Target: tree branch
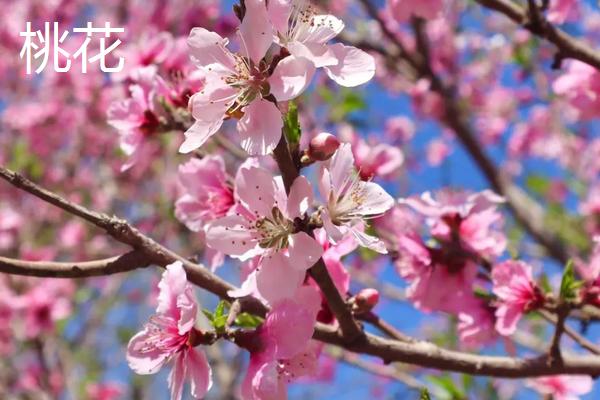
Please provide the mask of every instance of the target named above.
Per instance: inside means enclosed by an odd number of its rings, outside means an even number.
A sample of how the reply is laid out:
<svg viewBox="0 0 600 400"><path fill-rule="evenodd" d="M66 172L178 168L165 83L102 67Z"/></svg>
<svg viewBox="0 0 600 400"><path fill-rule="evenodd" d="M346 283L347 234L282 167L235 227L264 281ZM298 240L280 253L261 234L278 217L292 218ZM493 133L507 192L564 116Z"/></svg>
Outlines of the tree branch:
<svg viewBox="0 0 600 400"><path fill-rule="evenodd" d="M600 356L578 356L564 355L562 364L548 365L548 355L535 358L524 359L509 357L485 356L447 350L430 343L420 341L409 343L386 339L369 334L361 334L361 340L349 341L337 328L317 322L313 337L317 340L342 347L350 351L366 354L381 358L385 362L399 362L443 370L500 377L517 378L561 374L579 374L600 375ZM105 227L108 234L127 243L133 243L153 260L161 265L179 260L184 263L190 282L224 299L233 300L226 293L234 287L208 271L165 248L142 234L122 220L91 211L81 206L71 203L59 196L27 180L18 174L0 167L0 177L66 211L71 212L101 227ZM253 297L242 302L243 310L259 315L265 315L267 308ZM115 229L114 224L122 229Z"/></svg>
<svg viewBox="0 0 600 400"><path fill-rule="evenodd" d="M489 9L498 11L536 35L547 40L556 46L561 58L570 58L578 60L594 67L600 70L600 53L599 53L581 40L577 39L546 21L540 24L533 24L529 17L526 9L515 2L508 0L475 0L481 5Z"/></svg>
<svg viewBox="0 0 600 400"><path fill-rule="evenodd" d="M81 262L59 262L37 261L29 261L0 257L0 272L17 275L41 277L62 278L82 278L109 275L131 271L140 268L145 268L151 264L151 259L145 253L135 250L119 256L100 260Z"/></svg>

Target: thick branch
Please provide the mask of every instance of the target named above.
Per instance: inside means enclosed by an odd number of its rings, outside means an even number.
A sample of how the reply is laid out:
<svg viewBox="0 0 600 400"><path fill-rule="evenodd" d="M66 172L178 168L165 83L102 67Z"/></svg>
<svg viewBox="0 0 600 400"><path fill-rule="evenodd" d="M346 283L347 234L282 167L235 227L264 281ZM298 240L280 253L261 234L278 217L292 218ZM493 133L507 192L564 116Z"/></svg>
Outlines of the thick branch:
<svg viewBox="0 0 600 400"><path fill-rule="evenodd" d="M390 340L367 334L365 340L344 345L343 338L334 329L318 323L314 337L318 340L343 347L353 352L367 354L381 358L385 362L401 362L428 368L471 374L520 379L521 378L561 374L573 374L596 375L600 374L600 356L578 356L564 355L560 364L548 364L549 357L545 355L533 358L523 358L478 355L443 349L431 343L426 342L408 343Z"/></svg>
<svg viewBox="0 0 600 400"><path fill-rule="evenodd" d="M537 242L543 245L547 253L564 265L570 257L562 242L551 230L546 227L544 208L500 171L492 160L483 149L470 125L465 111L453 90L445 85L433 71L427 58L429 51L424 30L424 22L416 20L413 26L417 39L418 55L408 53L400 39L388 28L376 9L369 0L360 0L370 17L377 21L384 34L397 50L394 54L387 51L382 55L389 57L394 57L403 59L414 68L418 77L428 79L431 84L431 90L439 95L443 102L445 112L441 122L453 131L460 142L470 155L493 189L506 198L509 208L515 218Z"/></svg>
<svg viewBox="0 0 600 400"><path fill-rule="evenodd" d="M477 355L447 350L426 342L408 343L385 339L369 334L362 335L360 340L349 341L337 329L317 322L313 338L324 342L339 346L354 352L372 355L380 358L385 362L401 362L429 368L483 375L518 378L536 376L560 374L579 374L600 375L600 356L563 356L563 362L559 365L547 365L547 356L529 359ZM178 260L182 261L186 267L189 281L224 299L231 300L226 293L234 287L208 271L165 248L142 234L122 220L91 211L81 206L71 203L59 196L27 180L18 174L0 167L0 176L14 185L33 194L66 211L82 217L96 225L105 228L110 235L126 243L132 242L155 262L159 260L168 263ZM268 309L254 298L243 303L244 310L259 315L264 315ZM122 228L116 230L113 225Z"/></svg>
<svg viewBox="0 0 600 400"><path fill-rule="evenodd" d="M476 0L480 5L499 12L505 15L516 23L524 27L534 34L549 41L557 47L561 58L570 58L578 60L600 69L600 53L599 53L581 40L577 39L546 21L542 21L542 23L531 23L527 10L514 1L506 0Z"/></svg>
<svg viewBox="0 0 600 400"><path fill-rule="evenodd" d="M224 299L234 301L226 294L235 287L213 274L201 265L194 263L166 248L143 234L124 220L101 213L89 210L83 206L73 203L54 193L35 184L19 174L0 166L0 177L15 186L67 212L83 219L104 230L115 239L147 255L154 264L165 266L176 261L182 261L189 280L196 285L209 291ZM246 311L261 315L266 314L266 308L258 299L250 298L243 304Z"/></svg>
<svg viewBox="0 0 600 400"><path fill-rule="evenodd" d="M110 275L134 270L140 268L145 268L151 264L150 257L141 251L135 250L119 256L101 260L81 262L58 262L36 261L29 261L0 257L0 272L17 275L41 277L62 278L84 278L88 277Z"/></svg>

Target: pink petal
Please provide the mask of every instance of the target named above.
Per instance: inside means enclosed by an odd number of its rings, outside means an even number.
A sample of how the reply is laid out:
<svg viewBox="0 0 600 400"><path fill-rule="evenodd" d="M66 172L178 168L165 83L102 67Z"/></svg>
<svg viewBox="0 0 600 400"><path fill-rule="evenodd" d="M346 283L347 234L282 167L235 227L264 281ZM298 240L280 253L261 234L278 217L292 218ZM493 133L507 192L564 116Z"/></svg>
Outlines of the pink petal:
<svg viewBox="0 0 600 400"><path fill-rule="evenodd" d="M292 261L292 265L301 270L305 270L313 266L319 259L323 253L323 247L313 238L304 232L300 232L290 235L288 248L290 257Z"/></svg>
<svg viewBox="0 0 600 400"><path fill-rule="evenodd" d="M256 276L256 281L257 289L260 294L269 304L273 304L283 299L291 297L302 283L305 277L305 272L290 265L290 260L280 252L275 252L264 257L260 267L257 271Z"/></svg>
<svg viewBox="0 0 600 400"><path fill-rule="evenodd" d="M251 155L267 155L275 148L281 137L281 131L283 126L282 115L278 108L273 103L260 99L254 101L249 105L244 108L244 115L238 123L238 131L241 137L241 146Z"/></svg>
<svg viewBox="0 0 600 400"><path fill-rule="evenodd" d="M310 60L314 65L317 68L334 65L338 64L338 60L335 54L329 46L319 43L303 43L299 41L294 41L287 44L287 48L290 53L296 57Z"/></svg>
<svg viewBox="0 0 600 400"><path fill-rule="evenodd" d="M241 256L253 249L256 245L256 241L251 232L247 226L247 221L242 217L235 215L231 215L215 220L207 226L206 237L206 244L210 247L232 256Z"/></svg>
<svg viewBox="0 0 600 400"><path fill-rule="evenodd" d="M276 348L275 357L281 359L286 359L294 356L305 349L312 337L314 329L316 314L306 309L300 304L290 299L286 299L274 306L272 310L268 315L264 325L265 329L270 341L272 341ZM295 329L289 329L292 325Z"/></svg>
<svg viewBox="0 0 600 400"><path fill-rule="evenodd" d="M187 366L186 363L186 351L182 351L176 355L174 360L173 367L168 377L168 385L171 391L171 400L181 400L186 373Z"/></svg>
<svg viewBox="0 0 600 400"><path fill-rule="evenodd" d="M310 83L315 72L315 68L312 62L305 58L291 55L285 58L278 63L273 73L269 79L270 91L278 101L286 101L294 98L301 94L307 87Z"/></svg>
<svg viewBox="0 0 600 400"><path fill-rule="evenodd" d="M181 145L179 149L180 153L186 154L200 147L213 135L219 130L224 120L220 119L213 122L207 122L196 121L185 133L185 141Z"/></svg>
<svg viewBox="0 0 600 400"><path fill-rule="evenodd" d="M317 43L324 44L338 35L344 28L344 22L340 19L332 15L325 14L314 16L312 21L308 39L304 40L305 43Z"/></svg>
<svg viewBox="0 0 600 400"><path fill-rule="evenodd" d="M212 386L212 372L209 364L203 351L192 348L187 353L187 375L191 382L191 393L194 398L199 399L203 399Z"/></svg>
<svg viewBox="0 0 600 400"><path fill-rule="evenodd" d="M267 7L268 15L271 22L276 30L281 33L286 33L288 29L288 23L292 9L292 1L288 0L269 0Z"/></svg>
<svg viewBox="0 0 600 400"><path fill-rule="evenodd" d="M272 209L275 204L275 191L273 179L273 175L264 168L251 166L240 170L236 177L236 189L239 197L247 206L252 213L256 212L261 216L271 216Z"/></svg>
<svg viewBox="0 0 600 400"><path fill-rule="evenodd" d="M304 215L313 202L313 194L311 185L304 176L300 176L293 181L287 201L287 217L292 220L297 217Z"/></svg>
<svg viewBox="0 0 600 400"><path fill-rule="evenodd" d="M179 296L185 292L187 285L187 278L182 262L178 261L167 266L158 285L159 289L157 312L174 318L178 317L178 313L177 300Z"/></svg>
<svg viewBox="0 0 600 400"><path fill-rule="evenodd" d="M375 62L373 57L367 53L352 46L346 46L340 43L329 46L334 53L338 61L337 65L325 67L326 72L330 78L340 85L347 87L354 87L365 83L372 79L375 73Z"/></svg>
<svg viewBox="0 0 600 400"><path fill-rule="evenodd" d="M246 9L245 15L239 29L242 43L242 53L248 56L256 65L263 58L273 41L273 33L272 26L267 13L266 5L264 0L246 0L244 4Z"/></svg>
<svg viewBox="0 0 600 400"><path fill-rule="evenodd" d="M354 158L350 143L343 143L336 152L330 161L329 170L331 177L331 186L335 189L341 189L344 185L349 175L353 173L354 169Z"/></svg>
<svg viewBox="0 0 600 400"><path fill-rule="evenodd" d="M148 349L147 348L148 339L152 334L145 329L131 338L128 344L126 357L129 367L138 374L146 375L156 373L164 365L171 355L169 351L162 351L155 347Z"/></svg>
<svg viewBox="0 0 600 400"><path fill-rule="evenodd" d="M226 48L228 40L215 33L202 28L197 27L192 29L187 40L192 60L194 62L200 66L205 67L211 65L215 68L219 67L230 71L235 70L235 59L231 53Z"/></svg>

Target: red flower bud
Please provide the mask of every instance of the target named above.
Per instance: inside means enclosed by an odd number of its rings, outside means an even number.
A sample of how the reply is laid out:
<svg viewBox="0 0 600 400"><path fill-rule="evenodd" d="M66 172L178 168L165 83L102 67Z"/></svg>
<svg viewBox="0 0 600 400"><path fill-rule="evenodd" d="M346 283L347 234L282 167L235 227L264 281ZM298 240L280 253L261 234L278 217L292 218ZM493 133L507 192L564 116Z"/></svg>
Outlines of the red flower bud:
<svg viewBox="0 0 600 400"><path fill-rule="evenodd" d="M354 312L358 314L365 313L372 310L379 302L379 292L375 289L371 288L367 288L362 290L353 298L353 308Z"/></svg>
<svg viewBox="0 0 600 400"><path fill-rule="evenodd" d="M339 141L334 135L324 132L314 137L310 142L308 151L308 155L312 160L319 161L324 161L331 158L340 145Z"/></svg>

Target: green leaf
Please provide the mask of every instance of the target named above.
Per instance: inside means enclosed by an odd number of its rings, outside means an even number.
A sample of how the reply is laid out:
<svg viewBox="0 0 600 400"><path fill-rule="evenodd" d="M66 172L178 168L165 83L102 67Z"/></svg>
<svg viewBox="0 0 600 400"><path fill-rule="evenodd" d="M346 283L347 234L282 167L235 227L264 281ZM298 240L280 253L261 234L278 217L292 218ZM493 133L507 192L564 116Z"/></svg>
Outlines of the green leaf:
<svg viewBox="0 0 600 400"><path fill-rule="evenodd" d="M576 280L575 275L573 264L573 260L569 260L566 265L563 274L560 287L560 298L567 301L571 301L577 299L577 291L583 284L583 282Z"/></svg>
<svg viewBox="0 0 600 400"><path fill-rule="evenodd" d="M206 309L202 309L203 314L207 317L208 320L212 323L215 317L213 313Z"/></svg>
<svg viewBox="0 0 600 400"><path fill-rule="evenodd" d="M225 301L220 301L217 306L214 313L214 319L222 317L225 313L226 308L230 307L229 306L229 303Z"/></svg>
<svg viewBox="0 0 600 400"><path fill-rule="evenodd" d="M435 385L439 387L447 393L448 393L449 397L453 399L462 399L467 397L460 388L456 384L453 380L450 375L439 375L437 376L429 376L427 379L431 381Z"/></svg>
<svg viewBox="0 0 600 400"><path fill-rule="evenodd" d="M552 287L550 283L550 281L547 274L543 272L539 280L540 286L544 292L545 293L551 293L552 291Z"/></svg>
<svg viewBox="0 0 600 400"><path fill-rule="evenodd" d="M240 327L247 328L255 328L259 326L263 323L263 319L254 315L246 313L240 313L237 317L235 321L235 324Z"/></svg>
<svg viewBox="0 0 600 400"><path fill-rule="evenodd" d="M545 196L550 188L551 184L550 180L546 177L538 175L529 175L526 180L526 187L530 190L536 194L541 196Z"/></svg>
<svg viewBox="0 0 600 400"><path fill-rule="evenodd" d="M421 389L419 400L431 400L431 397L428 390L425 388Z"/></svg>
<svg viewBox="0 0 600 400"><path fill-rule="evenodd" d="M301 129L298 116L298 109L296 105L293 101L289 101L288 111L284 118L284 130L288 143L293 146L298 145L301 135Z"/></svg>

